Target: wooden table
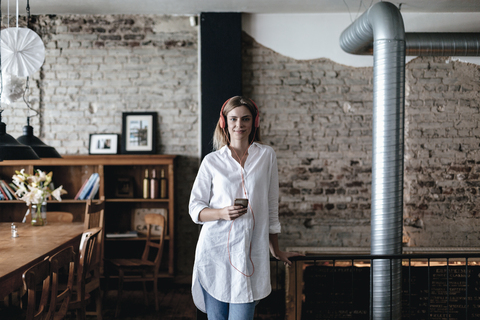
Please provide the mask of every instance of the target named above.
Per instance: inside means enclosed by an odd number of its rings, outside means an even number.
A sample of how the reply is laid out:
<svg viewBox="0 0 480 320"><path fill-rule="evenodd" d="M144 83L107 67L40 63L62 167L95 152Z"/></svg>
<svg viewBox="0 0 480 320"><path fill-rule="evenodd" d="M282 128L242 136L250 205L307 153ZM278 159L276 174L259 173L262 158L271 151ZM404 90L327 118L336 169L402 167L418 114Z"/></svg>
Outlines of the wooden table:
<svg viewBox="0 0 480 320"><path fill-rule="evenodd" d="M29 224L16 223L19 237L15 238L11 238L11 223L0 223L0 299L20 288L23 284L22 277L23 272L36 263L66 247L73 245L77 253L81 237L84 230L84 224L79 222L77 223L70 223L50 222L45 226L32 226Z"/></svg>

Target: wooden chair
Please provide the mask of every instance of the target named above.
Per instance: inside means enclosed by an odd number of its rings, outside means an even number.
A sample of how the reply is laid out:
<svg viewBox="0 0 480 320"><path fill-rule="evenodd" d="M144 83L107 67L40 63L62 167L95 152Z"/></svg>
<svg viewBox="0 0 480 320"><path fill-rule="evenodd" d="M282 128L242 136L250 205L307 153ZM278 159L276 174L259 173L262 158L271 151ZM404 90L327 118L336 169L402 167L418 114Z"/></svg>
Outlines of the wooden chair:
<svg viewBox="0 0 480 320"><path fill-rule="evenodd" d="M50 263L51 277L51 291L50 306L48 312L47 320L59 320L64 319L67 313L69 304L73 289L75 261L75 255L73 247L68 247L55 254L49 259ZM61 272L68 275L66 286L59 290L59 279L61 275Z"/></svg>
<svg viewBox="0 0 480 320"><path fill-rule="evenodd" d="M68 310L77 310L77 319L85 320L86 314L86 306L88 301L90 301L90 283L93 283L93 287L99 286L99 278L95 278L97 273L93 272L96 267L95 263L96 252L96 248L98 244L97 240L102 230L101 228L93 228L85 231L82 236L79 249L75 286L74 287L74 292L68 306ZM101 310L99 314L97 314L97 319L102 319Z"/></svg>
<svg viewBox="0 0 480 320"><path fill-rule="evenodd" d="M146 286L146 281L153 281L153 287L155 299L155 310L159 311L157 285L158 273L163 251L164 237L166 228L165 224L165 220L163 216L159 214L148 214L144 217L147 227L147 236L145 248L141 259L112 259L106 260L109 266L117 270L119 274L118 295L115 316L116 318L119 314L123 285L124 282L143 282L144 297L146 305L148 305ZM159 226L162 231L160 237L159 242L152 241L151 230L153 226ZM156 248L157 252L153 261L149 260L150 248ZM108 273L106 273L107 281L108 283Z"/></svg>
<svg viewBox="0 0 480 320"><path fill-rule="evenodd" d="M101 228L102 230L97 238L97 243L95 251L94 259L91 260L90 280L86 285L86 292L91 295L95 294L95 300L96 308L95 312L87 312L87 315L96 315L98 319L102 320L102 294L100 284L100 278L103 268L103 261L102 259L103 255L104 233L104 216L105 204L103 196L101 199L96 201L88 200L86 204L85 217L84 223L85 229L97 228Z"/></svg>
<svg viewBox="0 0 480 320"><path fill-rule="evenodd" d="M69 212L53 211L47 211L47 222L60 222L69 223L73 222L73 214Z"/></svg>
<svg viewBox="0 0 480 320"><path fill-rule="evenodd" d="M32 266L23 273L23 280L28 300L26 314L26 320L31 320L35 319L44 320L47 314L48 299L50 288L50 263L48 259L46 259ZM40 301L37 308L37 287L42 283L42 288Z"/></svg>

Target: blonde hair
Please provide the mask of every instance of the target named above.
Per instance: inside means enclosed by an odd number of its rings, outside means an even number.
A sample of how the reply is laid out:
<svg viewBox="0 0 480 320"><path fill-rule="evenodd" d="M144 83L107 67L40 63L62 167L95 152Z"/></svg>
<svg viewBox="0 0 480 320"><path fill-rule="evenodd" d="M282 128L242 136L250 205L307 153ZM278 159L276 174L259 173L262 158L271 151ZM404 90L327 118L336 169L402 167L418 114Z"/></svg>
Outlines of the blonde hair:
<svg viewBox="0 0 480 320"><path fill-rule="evenodd" d="M226 119L227 114L234 109L241 106L244 106L248 108L252 115L252 130L249 137L249 141L260 142L260 134L259 129L254 127L256 118L258 113L258 109L257 108L251 99L241 96L235 96L230 98L224 107L221 116L224 117L225 128L220 127L220 117L216 126L213 137L213 146L215 150L219 150L224 146L229 144L230 139L230 135L228 131L228 127Z"/></svg>

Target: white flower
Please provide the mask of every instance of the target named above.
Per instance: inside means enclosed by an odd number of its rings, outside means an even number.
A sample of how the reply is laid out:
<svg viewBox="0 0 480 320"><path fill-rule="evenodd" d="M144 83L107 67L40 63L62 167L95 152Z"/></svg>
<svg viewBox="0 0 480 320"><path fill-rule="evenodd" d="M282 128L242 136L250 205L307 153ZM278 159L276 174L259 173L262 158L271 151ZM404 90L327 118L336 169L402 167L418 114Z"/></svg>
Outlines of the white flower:
<svg viewBox="0 0 480 320"><path fill-rule="evenodd" d="M59 201L63 200L61 198L62 193L63 194L65 194L68 192L62 188L64 187L62 186L61 186L57 188L51 193L54 198Z"/></svg>
<svg viewBox="0 0 480 320"><path fill-rule="evenodd" d="M44 171L38 170L33 175L25 173L24 168L20 171L16 171L16 174L12 176L13 183L18 187L15 193L19 196L21 200L25 201L27 206L31 204L41 204L51 194L56 200L61 201L61 195L68 193L61 186L54 190L49 189L49 185L52 180L52 171L47 174Z"/></svg>
<svg viewBox="0 0 480 320"><path fill-rule="evenodd" d="M25 185L21 184L16 184L18 188L15 193L19 196L22 196L23 194L28 192L27 187L26 189Z"/></svg>
<svg viewBox="0 0 480 320"><path fill-rule="evenodd" d="M22 169L19 173L17 170L17 174L12 177L13 178L13 182L18 186L26 182L25 181L24 169Z"/></svg>
<svg viewBox="0 0 480 320"><path fill-rule="evenodd" d="M28 180L31 185L39 185L41 181L41 178L37 176L33 175L29 177L28 176Z"/></svg>
<svg viewBox="0 0 480 320"><path fill-rule="evenodd" d="M27 206L28 206L32 203L33 204L40 204L42 203L44 198L43 196L44 192L41 190L37 188L30 188L29 187L30 191L25 193L21 200L25 201Z"/></svg>

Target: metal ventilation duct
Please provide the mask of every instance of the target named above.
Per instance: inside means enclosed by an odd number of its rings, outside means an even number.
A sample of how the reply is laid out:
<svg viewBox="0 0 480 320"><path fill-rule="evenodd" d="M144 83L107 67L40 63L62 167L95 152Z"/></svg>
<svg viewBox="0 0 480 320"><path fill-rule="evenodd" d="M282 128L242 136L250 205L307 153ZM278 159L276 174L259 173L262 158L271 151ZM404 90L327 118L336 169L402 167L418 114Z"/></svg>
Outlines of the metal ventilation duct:
<svg viewBox="0 0 480 320"><path fill-rule="evenodd" d="M340 45L345 52L356 54L372 54L372 43L374 62L373 124L372 198L371 225L371 254L402 254L403 189L404 129L405 71L405 54L412 55L458 56L480 56L480 34L411 33L405 34L403 20L399 11L393 4L386 2L378 2L370 8L344 31L340 38ZM374 259L371 270L371 319L401 319L401 261Z"/></svg>
<svg viewBox="0 0 480 320"><path fill-rule="evenodd" d="M406 51L406 56L480 56L480 33L405 33ZM363 43L362 44L354 42L350 43L346 40L341 43L342 48L347 52L359 55L373 55L373 41L367 44Z"/></svg>

